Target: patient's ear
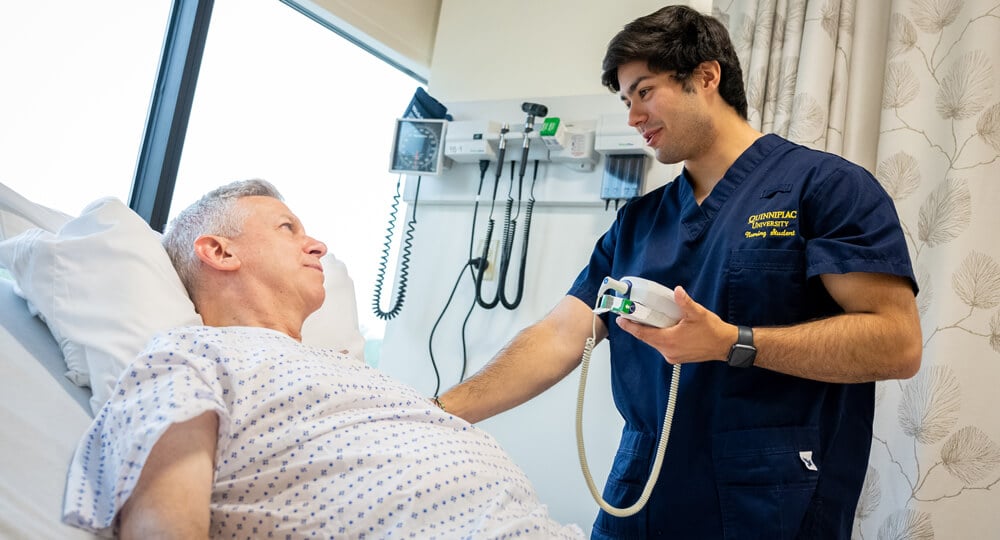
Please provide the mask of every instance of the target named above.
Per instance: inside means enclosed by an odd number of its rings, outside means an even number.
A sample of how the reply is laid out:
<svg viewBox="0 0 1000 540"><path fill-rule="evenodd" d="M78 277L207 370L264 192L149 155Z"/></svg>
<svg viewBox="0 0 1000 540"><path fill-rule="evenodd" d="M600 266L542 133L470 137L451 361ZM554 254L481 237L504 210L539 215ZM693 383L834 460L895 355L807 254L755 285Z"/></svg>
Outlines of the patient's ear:
<svg viewBox="0 0 1000 540"><path fill-rule="evenodd" d="M233 271L239 269L241 263L238 257L229 250L229 243L227 238L213 235L204 235L196 239L194 243L194 250L197 257L204 263L214 269L221 271Z"/></svg>

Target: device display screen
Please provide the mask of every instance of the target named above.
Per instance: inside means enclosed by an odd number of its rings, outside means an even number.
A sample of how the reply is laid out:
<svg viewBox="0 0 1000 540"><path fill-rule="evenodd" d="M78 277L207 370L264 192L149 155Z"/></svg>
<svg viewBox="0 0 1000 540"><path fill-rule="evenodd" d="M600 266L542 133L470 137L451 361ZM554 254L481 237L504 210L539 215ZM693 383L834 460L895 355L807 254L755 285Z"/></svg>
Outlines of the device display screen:
<svg viewBox="0 0 1000 540"><path fill-rule="evenodd" d="M395 134L390 163L390 171L398 173L430 174L435 175L441 172L443 161L444 137L446 126L446 120L416 119L397 119Z"/></svg>

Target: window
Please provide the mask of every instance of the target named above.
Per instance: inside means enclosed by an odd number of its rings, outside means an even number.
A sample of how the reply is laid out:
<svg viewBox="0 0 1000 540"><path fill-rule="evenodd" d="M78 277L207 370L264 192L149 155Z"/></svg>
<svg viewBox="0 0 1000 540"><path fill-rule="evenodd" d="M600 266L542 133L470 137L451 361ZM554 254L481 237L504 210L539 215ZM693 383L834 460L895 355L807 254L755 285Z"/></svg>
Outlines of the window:
<svg viewBox="0 0 1000 540"><path fill-rule="evenodd" d="M373 316L370 304L391 201L396 185L396 175L388 173L388 161L395 118L401 116L420 83L287 6L273 0L216 0L213 11L171 207L171 218L210 189L234 180L260 177L275 184L310 235L324 241L332 252L346 264L356 286L362 332L377 345L385 325ZM388 304L392 279L387 276L384 305ZM377 350L366 353L370 362L377 362ZM404 220L402 207L396 225Z"/></svg>
<svg viewBox="0 0 1000 540"><path fill-rule="evenodd" d="M0 110L0 181L32 200L76 216L93 199L112 195L128 201L171 3L170 0L105 0L100 2L54 1L38 2L4 2L0 7Z"/></svg>

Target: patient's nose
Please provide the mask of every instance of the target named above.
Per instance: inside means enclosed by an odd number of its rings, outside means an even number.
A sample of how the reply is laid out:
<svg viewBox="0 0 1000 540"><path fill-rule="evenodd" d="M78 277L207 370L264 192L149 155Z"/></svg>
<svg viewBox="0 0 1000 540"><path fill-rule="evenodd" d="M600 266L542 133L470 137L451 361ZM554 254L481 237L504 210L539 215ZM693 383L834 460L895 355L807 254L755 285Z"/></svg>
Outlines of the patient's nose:
<svg viewBox="0 0 1000 540"><path fill-rule="evenodd" d="M325 255L328 251L326 244L320 241L310 237L309 239L310 241L307 245L307 249L309 253L321 257Z"/></svg>

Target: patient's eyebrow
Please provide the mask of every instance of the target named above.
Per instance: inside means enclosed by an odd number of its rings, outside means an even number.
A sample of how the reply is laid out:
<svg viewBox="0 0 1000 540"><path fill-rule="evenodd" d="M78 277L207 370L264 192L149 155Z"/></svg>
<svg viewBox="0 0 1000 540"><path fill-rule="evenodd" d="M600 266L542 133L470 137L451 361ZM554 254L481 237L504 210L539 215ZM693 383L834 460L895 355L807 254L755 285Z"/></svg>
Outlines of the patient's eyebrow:
<svg viewBox="0 0 1000 540"><path fill-rule="evenodd" d="M302 225L299 219L293 215L285 213L283 213L278 216L279 226L284 223L289 222L296 228L302 228Z"/></svg>

